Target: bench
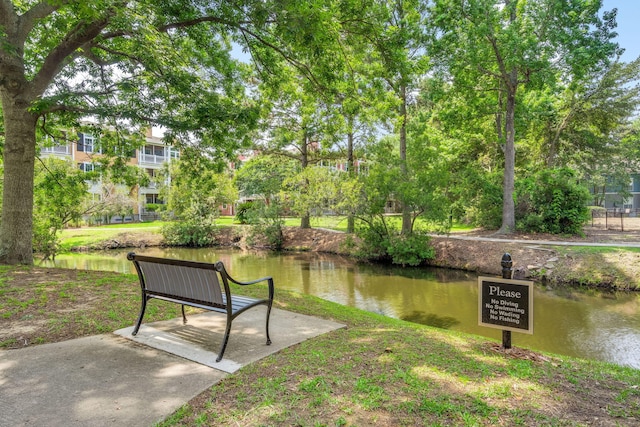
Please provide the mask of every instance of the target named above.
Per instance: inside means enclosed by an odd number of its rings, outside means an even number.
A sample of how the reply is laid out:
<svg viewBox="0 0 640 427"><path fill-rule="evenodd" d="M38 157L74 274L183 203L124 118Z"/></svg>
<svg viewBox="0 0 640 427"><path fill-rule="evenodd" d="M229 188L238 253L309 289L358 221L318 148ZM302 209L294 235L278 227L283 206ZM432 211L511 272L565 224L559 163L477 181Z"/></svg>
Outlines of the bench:
<svg viewBox="0 0 640 427"><path fill-rule="evenodd" d="M226 329L216 362L221 360L226 349L233 320L240 314L253 307L261 305L267 305L266 324L267 345L271 344L269 333L269 321L274 295L274 286L272 277L265 277L248 282L241 282L233 279L227 272L222 262L218 262L214 264L145 256L129 252L126 258L134 263L139 278L142 294L141 310L132 334L136 335L140 327L148 301L153 298L181 304L182 308L183 324L187 323L184 309L185 305L226 314ZM268 299L259 299L231 294L229 282L244 286L266 281L268 285Z"/></svg>

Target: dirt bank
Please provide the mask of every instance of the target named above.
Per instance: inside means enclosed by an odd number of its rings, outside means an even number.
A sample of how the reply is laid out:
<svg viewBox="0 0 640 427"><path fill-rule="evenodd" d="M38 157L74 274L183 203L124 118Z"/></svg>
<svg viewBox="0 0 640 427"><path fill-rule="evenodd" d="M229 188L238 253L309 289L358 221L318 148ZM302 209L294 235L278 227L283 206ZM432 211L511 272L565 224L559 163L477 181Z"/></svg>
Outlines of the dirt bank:
<svg viewBox="0 0 640 427"><path fill-rule="evenodd" d="M640 288L640 252L628 251L586 251L581 248L571 248L549 245L540 245L526 242L534 240L557 241L574 241L599 243L640 242L640 229L621 232L588 227L583 237L565 236L518 234L498 236L506 240L495 242L490 241L460 240L445 236L435 236L432 241L436 251L436 257L430 265L458 269L493 275L501 275L501 260L504 253L509 253L513 260L513 268L521 270L525 277L550 285L564 284L581 285L620 289ZM297 227L287 227L284 231L284 249L290 250L324 252L349 255L349 241L354 239L343 233L322 229L301 229ZM161 235L155 233L131 231L86 249L106 249L132 247L159 246L163 244ZM220 245L244 248L266 248L264 241L251 235L248 227L221 227L216 239ZM489 232L471 232L464 235L480 237L487 236ZM510 243L506 239L517 239L524 242Z"/></svg>

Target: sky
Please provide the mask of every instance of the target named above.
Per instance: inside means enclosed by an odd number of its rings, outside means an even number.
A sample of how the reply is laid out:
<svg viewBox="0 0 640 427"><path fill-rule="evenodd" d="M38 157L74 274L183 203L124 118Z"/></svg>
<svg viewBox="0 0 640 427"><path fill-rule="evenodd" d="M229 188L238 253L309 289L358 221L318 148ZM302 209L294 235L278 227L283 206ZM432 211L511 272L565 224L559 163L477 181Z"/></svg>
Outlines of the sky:
<svg viewBox="0 0 640 427"><path fill-rule="evenodd" d="M622 61L629 62L640 56L640 0L603 0L603 10L610 10L617 7L618 11L616 20L618 24L616 30L618 34L617 42L625 51L622 57Z"/></svg>

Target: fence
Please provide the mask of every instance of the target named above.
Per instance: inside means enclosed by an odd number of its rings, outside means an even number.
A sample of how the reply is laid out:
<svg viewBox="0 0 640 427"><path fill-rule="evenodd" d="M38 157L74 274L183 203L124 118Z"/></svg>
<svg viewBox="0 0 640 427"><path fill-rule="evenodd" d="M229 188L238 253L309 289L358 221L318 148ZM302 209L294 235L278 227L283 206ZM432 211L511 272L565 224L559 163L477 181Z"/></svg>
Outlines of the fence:
<svg viewBox="0 0 640 427"><path fill-rule="evenodd" d="M592 217L591 224L592 228L603 228L606 230L614 230L624 232L625 230L629 231L634 230L640 230L640 209L609 208L611 209L595 209L590 212Z"/></svg>

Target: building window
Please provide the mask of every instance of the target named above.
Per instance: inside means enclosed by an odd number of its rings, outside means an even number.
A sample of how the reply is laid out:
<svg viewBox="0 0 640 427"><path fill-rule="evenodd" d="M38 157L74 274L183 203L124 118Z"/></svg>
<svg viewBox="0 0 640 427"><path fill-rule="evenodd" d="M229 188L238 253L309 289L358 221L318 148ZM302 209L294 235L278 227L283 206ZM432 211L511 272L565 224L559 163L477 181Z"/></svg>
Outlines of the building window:
<svg viewBox="0 0 640 427"><path fill-rule="evenodd" d="M162 204L164 203L162 199L160 198L158 194L146 194L146 203L149 204Z"/></svg>
<svg viewBox="0 0 640 427"><path fill-rule="evenodd" d="M97 169L95 165L92 163L79 163L78 165L79 169L86 173L87 172L92 172L96 170Z"/></svg>
<svg viewBox="0 0 640 427"><path fill-rule="evenodd" d="M164 148L163 146L145 145L143 151L144 154L148 156L154 156L162 158L164 158L165 154Z"/></svg>
<svg viewBox="0 0 640 427"><path fill-rule="evenodd" d="M77 144L77 150L81 152L91 153L95 152L95 148L96 138L92 135L80 133L79 136L79 140Z"/></svg>

